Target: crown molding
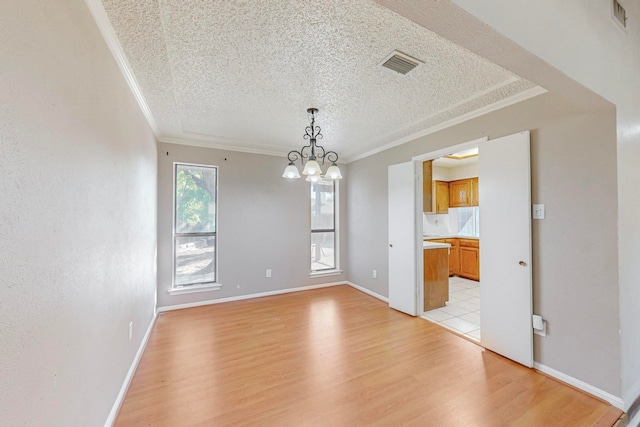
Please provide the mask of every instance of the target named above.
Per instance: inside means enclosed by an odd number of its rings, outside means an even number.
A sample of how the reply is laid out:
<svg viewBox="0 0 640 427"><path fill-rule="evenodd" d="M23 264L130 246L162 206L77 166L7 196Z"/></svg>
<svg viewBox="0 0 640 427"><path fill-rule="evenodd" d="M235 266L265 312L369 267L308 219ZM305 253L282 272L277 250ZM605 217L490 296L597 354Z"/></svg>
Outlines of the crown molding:
<svg viewBox="0 0 640 427"><path fill-rule="evenodd" d="M102 3L100 0L85 0L85 3L90 11L101 33L120 69L132 92L143 114L156 137L159 138L160 132L157 124L151 112L128 62L125 53L120 44Z"/></svg>
<svg viewBox="0 0 640 427"><path fill-rule="evenodd" d="M344 156L346 159L345 163L348 163L359 160L425 136L456 125L492 112L518 103L543 94L548 92L544 88L538 86L519 93L510 97L444 122L383 145L372 150L367 151L363 153L350 156Z"/></svg>
<svg viewBox="0 0 640 427"><path fill-rule="evenodd" d="M157 141L164 143L190 146L214 149L236 152L265 155L286 157L288 151L281 151L238 146L230 144L197 139L187 139L175 137L159 137Z"/></svg>

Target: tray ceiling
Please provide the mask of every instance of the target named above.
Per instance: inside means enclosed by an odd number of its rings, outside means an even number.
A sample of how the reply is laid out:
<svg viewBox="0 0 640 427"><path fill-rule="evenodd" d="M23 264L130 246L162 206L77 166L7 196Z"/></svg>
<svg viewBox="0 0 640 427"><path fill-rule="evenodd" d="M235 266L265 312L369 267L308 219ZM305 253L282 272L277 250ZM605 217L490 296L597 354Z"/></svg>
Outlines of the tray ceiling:
<svg viewBox="0 0 640 427"><path fill-rule="evenodd" d="M318 107L317 123L322 129L324 146L339 153L342 160L354 159L457 121L540 94L544 90L385 8L369 0L306 2L298 0L258 1L224 0L103 0L102 4L125 60L161 141L279 154L302 147L308 107ZM379 66L396 50L424 62L405 77Z"/></svg>

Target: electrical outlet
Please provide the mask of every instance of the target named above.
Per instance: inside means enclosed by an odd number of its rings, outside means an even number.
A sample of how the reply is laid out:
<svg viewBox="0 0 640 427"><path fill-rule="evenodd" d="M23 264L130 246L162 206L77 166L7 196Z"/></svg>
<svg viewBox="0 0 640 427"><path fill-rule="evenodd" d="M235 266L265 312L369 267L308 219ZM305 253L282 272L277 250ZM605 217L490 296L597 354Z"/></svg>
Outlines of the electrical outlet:
<svg viewBox="0 0 640 427"><path fill-rule="evenodd" d="M267 278L271 278L272 276L272 271L271 269L267 269L266 272L266 276Z"/></svg>
<svg viewBox="0 0 640 427"><path fill-rule="evenodd" d="M128 337L129 341L131 341L133 333L133 322L130 322L129 324Z"/></svg>
<svg viewBox="0 0 640 427"><path fill-rule="evenodd" d="M375 279L377 279L377 270L375 269L373 269L372 273L372 277Z"/></svg>

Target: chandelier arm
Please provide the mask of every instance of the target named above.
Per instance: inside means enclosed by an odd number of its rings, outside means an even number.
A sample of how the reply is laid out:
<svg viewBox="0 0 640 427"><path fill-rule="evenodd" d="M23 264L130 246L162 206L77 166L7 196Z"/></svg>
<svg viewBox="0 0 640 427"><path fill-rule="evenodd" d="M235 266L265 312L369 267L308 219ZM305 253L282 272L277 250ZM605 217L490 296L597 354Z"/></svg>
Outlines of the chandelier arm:
<svg viewBox="0 0 640 427"><path fill-rule="evenodd" d="M300 151L293 150L289 152L287 156L288 160L292 163L300 159L302 162L302 160L304 157L302 153L302 150Z"/></svg>
<svg viewBox="0 0 640 427"><path fill-rule="evenodd" d="M320 154L316 154L317 158L322 160L322 164L324 165L326 153L324 147L320 146L321 145L316 145L316 147L319 153L322 153Z"/></svg>
<svg viewBox="0 0 640 427"><path fill-rule="evenodd" d="M323 164L325 159L332 163L336 163L338 160L338 154L334 151L329 151L325 153L323 159Z"/></svg>

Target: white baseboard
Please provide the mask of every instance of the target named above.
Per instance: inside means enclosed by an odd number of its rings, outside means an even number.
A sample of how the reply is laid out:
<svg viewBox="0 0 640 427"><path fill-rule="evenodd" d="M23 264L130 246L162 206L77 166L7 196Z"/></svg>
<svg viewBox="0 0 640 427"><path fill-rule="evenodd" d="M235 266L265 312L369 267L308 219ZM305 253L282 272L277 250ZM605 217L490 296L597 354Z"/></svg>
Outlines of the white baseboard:
<svg viewBox="0 0 640 427"><path fill-rule="evenodd" d="M271 291L260 293L250 294L224 298L202 301L191 303L182 304L160 307L157 308L157 312L163 312L181 309L228 302L250 299L262 297L303 291L340 285L348 284L347 280L346 281L335 282L308 286Z"/></svg>
<svg viewBox="0 0 640 427"><path fill-rule="evenodd" d="M640 400L640 381L637 381L635 385L630 389L633 390L629 393L622 393L625 398L625 404L626 402L625 408L627 411L630 409L631 405L633 405L636 400Z"/></svg>
<svg viewBox="0 0 640 427"><path fill-rule="evenodd" d="M347 281L346 283L350 286L360 291L376 298L382 301L387 303L389 302L388 298L374 292L368 289L355 284L355 283Z"/></svg>
<svg viewBox="0 0 640 427"><path fill-rule="evenodd" d="M114 423L119 410L123 402L124 398L132 380L141 358L150 336L152 330L156 320L156 314L155 312L136 354L127 374L117 397L105 423L105 427L111 427Z"/></svg>
<svg viewBox="0 0 640 427"><path fill-rule="evenodd" d="M540 363L534 362L533 368L537 370L583 391L607 402L619 409L624 410L624 404L622 399L584 382Z"/></svg>

